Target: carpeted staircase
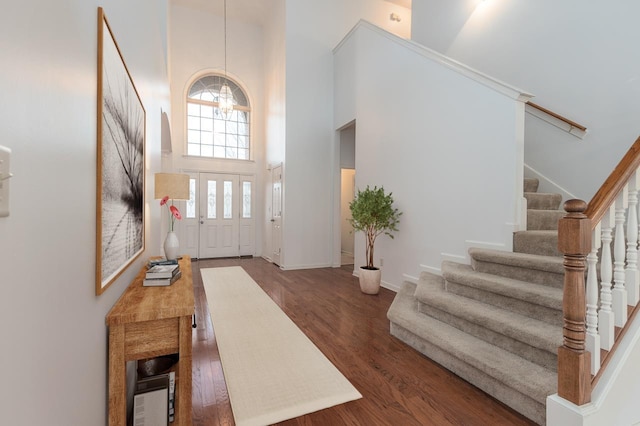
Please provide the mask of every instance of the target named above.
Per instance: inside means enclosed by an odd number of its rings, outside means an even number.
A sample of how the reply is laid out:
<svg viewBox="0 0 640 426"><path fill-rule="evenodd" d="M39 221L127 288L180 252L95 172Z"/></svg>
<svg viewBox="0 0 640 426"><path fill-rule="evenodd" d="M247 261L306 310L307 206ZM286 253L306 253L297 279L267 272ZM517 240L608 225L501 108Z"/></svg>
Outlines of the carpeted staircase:
<svg viewBox="0 0 640 426"><path fill-rule="evenodd" d="M471 266L447 261L441 265L442 276L423 272L417 284L404 282L388 312L392 334L461 377L539 424L545 424L545 405L547 396L556 392L557 382L557 349L562 343L562 289L564 274L561 255L557 249L557 223L564 213L558 209L562 200L560 194L543 194L537 192L538 180L525 179L524 189L528 207L527 230L514 233L514 252L508 252L475 248L469 250Z"/></svg>

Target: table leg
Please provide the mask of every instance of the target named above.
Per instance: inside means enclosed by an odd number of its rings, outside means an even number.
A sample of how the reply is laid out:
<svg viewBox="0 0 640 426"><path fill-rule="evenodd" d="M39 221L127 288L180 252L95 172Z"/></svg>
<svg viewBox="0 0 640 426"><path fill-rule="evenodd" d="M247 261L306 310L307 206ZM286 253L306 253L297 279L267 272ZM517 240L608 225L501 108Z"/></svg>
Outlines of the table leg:
<svg viewBox="0 0 640 426"><path fill-rule="evenodd" d="M126 368L124 356L124 325L115 325L109 327L109 426L122 426L126 425Z"/></svg>
<svg viewBox="0 0 640 426"><path fill-rule="evenodd" d="M192 417L192 321L191 316L180 317L179 328L179 354L178 377L178 382L176 398L177 419L180 426L191 425Z"/></svg>

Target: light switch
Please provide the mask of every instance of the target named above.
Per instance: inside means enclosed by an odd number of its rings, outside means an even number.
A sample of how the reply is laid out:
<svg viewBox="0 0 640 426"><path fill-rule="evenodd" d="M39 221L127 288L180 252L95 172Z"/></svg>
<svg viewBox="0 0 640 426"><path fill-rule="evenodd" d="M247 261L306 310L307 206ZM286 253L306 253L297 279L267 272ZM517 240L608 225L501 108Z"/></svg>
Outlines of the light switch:
<svg viewBox="0 0 640 426"><path fill-rule="evenodd" d="M10 159L11 149L0 145L0 217L5 217L9 216L9 197L10 179L12 176L10 169Z"/></svg>

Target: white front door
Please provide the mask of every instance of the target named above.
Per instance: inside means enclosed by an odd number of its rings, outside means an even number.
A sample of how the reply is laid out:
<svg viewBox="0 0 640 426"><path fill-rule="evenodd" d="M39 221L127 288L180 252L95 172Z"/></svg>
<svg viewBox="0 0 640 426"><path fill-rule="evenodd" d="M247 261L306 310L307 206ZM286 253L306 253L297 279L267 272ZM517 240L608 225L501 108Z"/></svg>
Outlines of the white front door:
<svg viewBox="0 0 640 426"><path fill-rule="evenodd" d="M180 222L178 228L181 252L193 258L207 258L255 255L255 222L256 211L255 204L255 176L212 173L200 173L194 172L190 174L190 200L181 202L180 208L183 218Z"/></svg>
<svg viewBox="0 0 640 426"><path fill-rule="evenodd" d="M282 226L282 165L272 168L272 216L271 220L272 224L272 261L277 265L281 265Z"/></svg>
<svg viewBox="0 0 640 426"><path fill-rule="evenodd" d="M239 204L239 175L200 173L200 203L199 258L227 257L240 255L239 242Z"/></svg>

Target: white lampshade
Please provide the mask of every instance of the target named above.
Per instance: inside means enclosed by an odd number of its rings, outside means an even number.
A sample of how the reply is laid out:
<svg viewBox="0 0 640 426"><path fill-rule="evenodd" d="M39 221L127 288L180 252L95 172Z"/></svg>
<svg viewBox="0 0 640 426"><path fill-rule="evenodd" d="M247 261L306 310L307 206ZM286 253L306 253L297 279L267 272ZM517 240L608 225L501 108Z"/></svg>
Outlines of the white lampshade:
<svg viewBox="0 0 640 426"><path fill-rule="evenodd" d="M176 200L190 200L189 182L190 178L188 174L159 173L155 173L155 199L161 199L167 196L171 199Z"/></svg>

